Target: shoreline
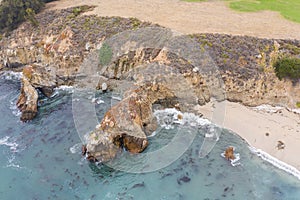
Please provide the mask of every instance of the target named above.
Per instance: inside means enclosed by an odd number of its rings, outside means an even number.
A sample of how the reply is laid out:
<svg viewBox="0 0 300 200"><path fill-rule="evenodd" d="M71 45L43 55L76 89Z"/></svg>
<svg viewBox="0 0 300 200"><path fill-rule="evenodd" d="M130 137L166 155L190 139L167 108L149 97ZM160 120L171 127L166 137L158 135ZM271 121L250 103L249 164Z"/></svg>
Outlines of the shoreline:
<svg viewBox="0 0 300 200"><path fill-rule="evenodd" d="M138 2L133 0L127 0L126 3L129 8L132 3L133 7L129 9L122 9L124 2L119 0L113 0L108 2L92 0L88 3L77 0L72 1L68 0L63 0L47 4L48 9L56 9L69 7L73 7L79 5L98 3L98 7L93 11L86 14L96 14L102 16L113 16L136 17L142 20L151 21L167 27L187 33L208 32L215 32L222 33L217 30L213 30L204 26L198 20L199 18L212 15L212 8L220 9L218 14L224 18L224 13L231 15L227 18L234 21L224 21L225 26L220 26L223 31L229 29L228 34L243 34L258 37L275 38L280 36L274 34L283 23L286 23L287 30L282 28L279 34L283 34L283 37L289 38L291 33L300 33L300 24L293 23L279 17L278 13L266 11L257 13L237 13L227 8L223 2L209 2L193 4L176 0L167 0L163 2L156 0L146 0L142 2ZM246 140L248 144L267 153L276 158L300 170L300 157L296 157L300 152L298 145L300 138L300 115L291 112L285 109L280 110L276 113L259 110L255 110L237 103L226 102L225 115L218 118L224 117L222 123L217 124L236 133L241 137ZM261 23L256 24L259 28L249 34L243 25L237 28L234 33L231 30L230 23L236 23L231 17L234 16L238 17L236 20L247 18L253 14L255 20L248 24L250 26L257 22L258 17L262 15L265 17L260 19L263 23L268 23L271 21L263 21L267 18L274 21L274 29L265 31L268 27L263 26ZM149 5L158 6L157 15L151 15L154 11L151 6L149 12L141 12L141 9L146 9L141 5ZM204 106L204 112L200 110L209 120L209 111L212 107L213 101ZM163 11L166 11L165 15L169 16L169 12L173 12L175 7L179 9L175 16L164 18ZM191 23L183 23L184 20L189 20L191 15L197 13L195 20L191 18ZM215 16L211 19L219 22L211 25L216 27L221 24ZM282 141L284 148L280 149L277 148L279 141ZM187 9L192 9L187 16L183 16L185 10L185 15ZM300 39L300 35L294 35L290 38L294 38ZM294 32L290 29L293 24L295 26ZM171 8L166 10L166 6L171 6ZM202 9L208 9L205 13ZM205 115L205 107L208 111ZM183 5L183 7L178 7L178 5ZM198 26L194 24L199 22ZM265 34L262 37L261 33ZM176 21L169 21L173 19ZM152 19L151 17L157 17Z"/></svg>
<svg viewBox="0 0 300 200"><path fill-rule="evenodd" d="M283 108L277 108L277 111L269 110L257 109L261 107L249 107L236 103L225 101L225 113L223 123L217 122L217 125L234 132L247 142L251 148L252 147L261 152L262 151L279 160L295 168L300 172L300 157L296 156L300 154L300 149L298 148L300 140L300 115ZM202 113L204 117L213 120L212 118L214 110L213 107L218 104L212 102L197 108L197 111ZM283 148L278 148L279 141L283 142Z"/></svg>
<svg viewBox="0 0 300 200"><path fill-rule="evenodd" d="M86 15L111 16L129 17L133 17L143 21L152 22L179 32L184 34L205 33L212 33L227 34L243 36L252 36L260 38L277 39L296 39L300 40L300 23L293 22L286 19L277 12L271 11L249 12L240 12L230 9L226 3L221 1L197 2L187 2L179 0L145 0L141 1L133 0L112 0L108 1L102 0L92 0L87 2L79 0L61 0L52 2L47 4L46 10L62 9L72 7L84 5L93 5L97 6L94 10L83 14Z"/></svg>
<svg viewBox="0 0 300 200"><path fill-rule="evenodd" d="M210 122L228 130L240 137L249 145L249 150L256 155L274 166L294 176L300 180L300 157L296 157L300 151L297 147L300 140L300 123L296 123L300 120L300 116L294 109L294 112L282 107L274 107L266 105L263 105L255 107L248 107L238 103L226 101L218 103L218 102L212 100L212 101L203 106L195 106L195 112L203 114L202 118L210 120ZM16 79L20 79L22 73L9 72L0 74L2 76L7 80ZM282 141L284 144L284 149L277 149L278 141ZM61 86L56 89L64 90L71 88L68 86Z"/></svg>

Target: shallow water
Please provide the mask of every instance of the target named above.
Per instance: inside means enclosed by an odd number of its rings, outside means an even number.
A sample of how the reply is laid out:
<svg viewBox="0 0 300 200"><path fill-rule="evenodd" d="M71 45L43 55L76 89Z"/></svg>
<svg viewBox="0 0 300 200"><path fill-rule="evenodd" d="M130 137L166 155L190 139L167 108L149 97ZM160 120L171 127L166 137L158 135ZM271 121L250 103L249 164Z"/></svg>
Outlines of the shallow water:
<svg viewBox="0 0 300 200"><path fill-rule="evenodd" d="M204 138L205 128L201 129L187 127L187 129L194 131L196 136L192 143L181 157L169 166L150 173L128 173L115 170L107 166L96 166L85 161L80 155L81 141L76 130L72 113L72 96L68 91L58 91L56 96L41 103L38 116L33 121L26 123L20 122L17 110L14 105L17 97L20 85L19 81L0 79L0 111L1 115L0 126L0 200L23 199L67 199L159 199L163 200L190 199L265 199L279 200L284 199L300 199L300 181L294 177L272 166L251 153L246 143L237 136L225 130L221 130L220 139L209 155L201 159L199 157L199 150ZM178 131L176 124L173 128L167 129L163 128L154 136L149 139L150 145L145 153L157 150L172 140ZM220 155L228 145L234 145L241 158L241 165L234 167ZM110 105L110 94L97 96L100 101L96 104L96 108L99 120ZM89 93L83 94L86 98L90 99ZM131 155L125 154L122 159ZM95 104L93 98L90 103Z"/></svg>

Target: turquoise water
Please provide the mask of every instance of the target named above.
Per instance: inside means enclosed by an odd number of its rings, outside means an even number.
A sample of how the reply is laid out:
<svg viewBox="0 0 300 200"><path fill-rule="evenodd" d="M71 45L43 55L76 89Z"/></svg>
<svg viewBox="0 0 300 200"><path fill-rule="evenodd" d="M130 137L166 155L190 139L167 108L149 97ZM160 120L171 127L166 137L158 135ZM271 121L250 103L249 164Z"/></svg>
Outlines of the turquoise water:
<svg viewBox="0 0 300 200"><path fill-rule="evenodd" d="M0 79L0 170L0 200L57 199L61 200L80 199L159 199L163 200L204 199L210 200L221 199L248 199L279 200L300 199L300 181L294 177L276 168L262 160L249 151L247 144L237 136L225 130L221 130L220 140L210 154L201 160L198 155L205 129L200 129L192 144L180 158L170 165L162 169L149 173L141 173L137 174L118 171L106 166L98 166L88 163L81 157L80 150L81 142L75 127L72 114L72 96L69 92L59 91L55 97L40 104L40 111L36 119L27 123L20 122L17 111L14 106L18 93L20 85L19 81ZM148 152L160 148L171 140L176 132L176 128L168 130L163 129L153 137L151 137ZM228 145L233 145L241 156L241 165L233 167L220 155ZM110 94L98 96L105 102L96 106L99 119L110 106Z"/></svg>

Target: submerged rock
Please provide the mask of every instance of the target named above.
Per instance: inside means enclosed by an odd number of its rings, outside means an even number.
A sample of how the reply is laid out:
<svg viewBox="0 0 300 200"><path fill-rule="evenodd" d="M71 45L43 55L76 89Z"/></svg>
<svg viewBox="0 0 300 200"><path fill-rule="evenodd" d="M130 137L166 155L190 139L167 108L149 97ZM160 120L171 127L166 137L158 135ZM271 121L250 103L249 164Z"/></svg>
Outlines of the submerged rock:
<svg viewBox="0 0 300 200"><path fill-rule="evenodd" d="M186 183L192 181L190 180L192 179L187 176L183 176L177 179L177 182L180 186L182 183Z"/></svg>

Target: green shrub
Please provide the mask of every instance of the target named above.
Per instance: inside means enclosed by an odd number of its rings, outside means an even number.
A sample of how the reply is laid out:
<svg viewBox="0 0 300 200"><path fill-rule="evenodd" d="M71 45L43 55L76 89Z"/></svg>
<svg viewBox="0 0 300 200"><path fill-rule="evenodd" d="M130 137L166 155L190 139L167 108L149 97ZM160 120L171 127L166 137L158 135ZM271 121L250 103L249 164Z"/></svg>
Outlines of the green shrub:
<svg viewBox="0 0 300 200"><path fill-rule="evenodd" d="M300 108L300 102L297 102L296 105L297 108Z"/></svg>
<svg viewBox="0 0 300 200"><path fill-rule="evenodd" d="M99 51L99 61L102 66L106 65L110 63L113 55L113 53L111 48L108 44L104 43Z"/></svg>
<svg viewBox="0 0 300 200"><path fill-rule="evenodd" d="M287 78L295 80L300 79L300 59L298 58L288 57L284 57L282 58L278 58L275 62L273 66L274 66L275 72L277 76L280 80L284 78Z"/></svg>
<svg viewBox="0 0 300 200"><path fill-rule="evenodd" d="M10 31L18 27L19 24L26 20L29 20L34 26L38 25L37 21L35 18L35 14L41 11L44 6L44 4L52 1L54 0L29 0L31 1L25 0L2 0L0 7L0 33L3 33L7 31Z"/></svg>
<svg viewBox="0 0 300 200"><path fill-rule="evenodd" d="M1 32L8 31L15 29L19 24L27 19L29 19L32 23L36 23L35 17L35 13L39 12L43 7L44 6L44 2L40 0L33 0L29 1L25 0L3 0L0 7L0 30Z"/></svg>
<svg viewBox="0 0 300 200"><path fill-rule="evenodd" d="M33 9L29 8L27 8L26 11L25 19L29 20L32 25L34 26L38 26L38 22L35 17L35 11Z"/></svg>

